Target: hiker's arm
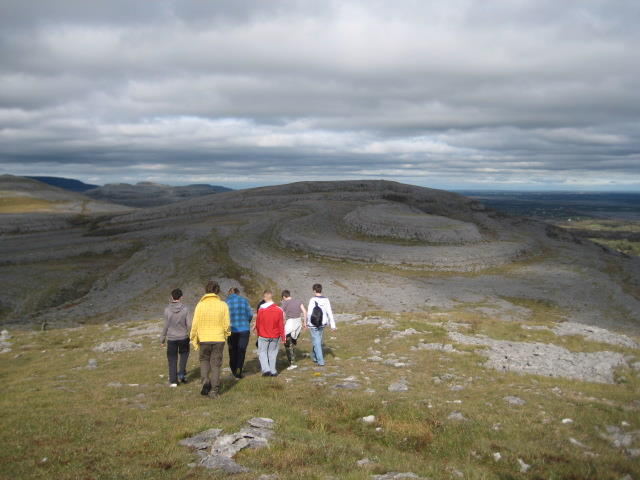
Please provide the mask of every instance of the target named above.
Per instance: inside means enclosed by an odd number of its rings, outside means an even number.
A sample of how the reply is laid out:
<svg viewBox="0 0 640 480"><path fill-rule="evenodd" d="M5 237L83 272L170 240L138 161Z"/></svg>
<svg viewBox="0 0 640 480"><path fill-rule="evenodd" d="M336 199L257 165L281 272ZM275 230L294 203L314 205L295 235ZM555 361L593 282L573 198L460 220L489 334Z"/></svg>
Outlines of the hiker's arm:
<svg viewBox="0 0 640 480"><path fill-rule="evenodd" d="M191 328L190 333L190 341L196 351L199 349L198 338L198 324L200 312L199 304L195 309Z"/></svg>
<svg viewBox="0 0 640 480"><path fill-rule="evenodd" d="M331 306L330 301L327 301L327 308L326 306L327 313L329 317L330 326L332 330L335 330L336 328L334 317Z"/></svg>
<svg viewBox="0 0 640 480"><path fill-rule="evenodd" d="M231 333L230 326L230 317L229 308L228 306L225 302L223 305L223 323L225 339L229 337Z"/></svg>
<svg viewBox="0 0 640 480"><path fill-rule="evenodd" d="M163 347L165 343L168 330L169 320L169 316L167 311L165 308L164 316L165 318L164 325L160 338L160 342Z"/></svg>
<svg viewBox="0 0 640 480"><path fill-rule="evenodd" d="M301 308L303 323L303 328L308 328L307 325L307 311L302 303L301 302L300 308Z"/></svg>
<svg viewBox="0 0 640 480"><path fill-rule="evenodd" d="M285 314L283 310L281 310L282 314L282 317L280 323L280 331L282 343L286 343L285 324L286 319Z"/></svg>

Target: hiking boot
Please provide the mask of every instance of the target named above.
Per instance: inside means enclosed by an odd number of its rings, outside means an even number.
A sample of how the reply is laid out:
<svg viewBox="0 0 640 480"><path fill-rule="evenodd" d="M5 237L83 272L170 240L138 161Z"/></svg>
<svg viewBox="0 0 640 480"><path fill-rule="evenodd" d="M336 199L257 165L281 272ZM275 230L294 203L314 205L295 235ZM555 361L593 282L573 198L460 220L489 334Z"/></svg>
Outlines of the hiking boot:
<svg viewBox="0 0 640 480"><path fill-rule="evenodd" d="M212 399L216 399L220 396L219 395L216 391L212 391L208 394L208 398Z"/></svg>
<svg viewBox="0 0 640 480"><path fill-rule="evenodd" d="M269 372L263 372L262 375L262 377L269 377L273 375Z"/></svg>
<svg viewBox="0 0 640 480"><path fill-rule="evenodd" d="M210 383L206 382L208 383L204 383L201 390L201 395L206 396L210 393L212 387Z"/></svg>
<svg viewBox="0 0 640 480"><path fill-rule="evenodd" d="M274 372L276 373L270 373L270 376L273 377L277 377L279 375L278 372Z"/></svg>

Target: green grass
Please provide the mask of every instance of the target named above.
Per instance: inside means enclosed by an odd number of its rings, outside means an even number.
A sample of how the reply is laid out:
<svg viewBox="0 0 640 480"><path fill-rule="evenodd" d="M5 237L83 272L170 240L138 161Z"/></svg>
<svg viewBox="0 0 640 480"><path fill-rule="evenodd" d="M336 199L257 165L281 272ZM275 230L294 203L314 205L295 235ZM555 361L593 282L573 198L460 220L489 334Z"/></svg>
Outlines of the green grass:
<svg viewBox="0 0 640 480"><path fill-rule="evenodd" d="M271 417L277 421L277 433L269 449L242 452L235 458L254 472L233 477L239 480L254 479L263 473L278 473L280 479L323 478L367 479L372 472L409 471L432 478L453 478L451 468L461 471L468 479L571 478L615 479L640 476L640 464L598 436L598 429L625 421L631 423L629 430L640 429L638 406L640 386L637 377L621 371L628 380L613 386L498 372L481 367L485 357L410 350L418 341L445 342L447 332L426 322L457 319L425 314L390 315L397 319L396 329L415 328L422 334L388 341L388 330L367 326L340 325L337 333L327 333L327 368L314 371L308 358L300 360L300 368L270 380L259 377L254 353L248 353L248 376L237 384L225 377L223 394L216 402L199 396L197 358L193 354L189 364L191 383L174 390L166 386L165 353L154 338L133 339L143 344L143 350L113 354L94 353L90 347L104 341L127 337L126 324L106 329L99 325L40 332L12 332L13 351L0 357L0 376L2 380L0 448L0 478L112 479L224 478L218 473L187 467L197 457L177 444L178 440L213 426L235 432L251 416ZM412 364L406 370L353 358L368 357L368 347L410 358ZM477 331L508 337L509 326L503 333L491 319L477 319ZM344 377L355 375L363 388L345 392L332 387ZM407 393L390 393L386 387L400 376L406 376L411 386ZM515 394L527 402L523 407L508 407L502 397ZM586 457L581 449L568 442L570 436L587 445L597 457ZM449 412L460 410L469 420L458 424L447 419ZM355 462L365 456L377 462L368 470L356 466ZM521 474L517 465L518 457L533 466L529 473ZM375 425L364 425L359 419L372 413L379 419ZM456 379L438 384L432 377L453 373ZM299 342L299 353L309 352L308 335ZM99 361L97 370L83 369L90 357ZM467 386L461 392L449 389L455 383ZM499 450L504 458L496 463L491 456ZM575 420L570 426L560 423L566 417ZM106 387L109 382L122 382L122 387ZM366 388L376 389L374 394L365 393ZM322 377L327 385L315 384Z"/></svg>

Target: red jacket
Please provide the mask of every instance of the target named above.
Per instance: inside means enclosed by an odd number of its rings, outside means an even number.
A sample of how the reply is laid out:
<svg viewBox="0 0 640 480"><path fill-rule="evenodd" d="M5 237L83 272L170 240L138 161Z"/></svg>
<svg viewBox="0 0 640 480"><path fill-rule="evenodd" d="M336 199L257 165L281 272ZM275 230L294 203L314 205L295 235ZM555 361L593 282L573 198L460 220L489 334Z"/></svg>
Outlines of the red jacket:
<svg viewBox="0 0 640 480"><path fill-rule="evenodd" d="M275 304L272 304L265 308L261 307L258 311L256 323L256 329L259 336L265 338L281 338L284 343L285 339L284 318L284 312L280 307Z"/></svg>

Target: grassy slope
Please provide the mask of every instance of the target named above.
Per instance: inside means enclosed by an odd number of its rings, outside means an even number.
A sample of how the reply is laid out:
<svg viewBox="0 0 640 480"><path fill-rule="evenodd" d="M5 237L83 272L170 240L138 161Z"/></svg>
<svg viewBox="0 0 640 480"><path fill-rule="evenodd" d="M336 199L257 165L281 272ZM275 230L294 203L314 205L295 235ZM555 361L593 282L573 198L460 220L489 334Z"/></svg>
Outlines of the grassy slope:
<svg viewBox="0 0 640 480"><path fill-rule="evenodd" d="M327 335L328 367L314 371L308 358L300 361L301 368L271 380L259 377L254 353L248 355L249 376L237 384L226 377L224 393L216 402L199 396L197 380L176 390L166 387L165 356L155 338L133 338L143 343L143 350L114 354L92 353L91 347L103 341L127 337L129 324L106 329L96 324L78 329L40 332L14 332L13 351L0 356L0 377L4 386L0 404L3 427L0 433L0 478L81 478L156 479L169 478L224 478L221 474L186 467L196 457L176 442L205 428L220 427L231 433L252 416L269 416L278 422L277 435L270 449L240 453L236 460L253 469L255 473L233 477L240 480L257 478L259 473L278 473L280 479L325 478L330 475L351 479L366 479L371 472L410 471L434 478L453 478L454 467L470 479L513 478L579 478L618 479L625 474L640 477L640 465L597 435L598 429L628 421L630 430L640 429L638 378L620 371L627 379L613 386L495 372L479 366L483 358L474 354L452 355L431 351L409 351L418 341L437 342L446 339L446 331L425 322L446 320L473 321L473 331L503 337L516 332L480 315L471 319L468 312L450 312L433 318L427 314L397 317L397 330L412 327L424 333L374 344L374 338L386 339L389 330L343 324L335 335ZM363 361L369 347L408 358L413 363L406 369ZM411 386L407 393L388 393L387 385L405 375ZM341 390L331 387L353 374L363 386L358 390ZM502 397L515 394L528 402L523 406L508 406ZM449 412L460 410L469 420L460 424L446 419ZM362 469L354 463L365 456L378 462L372 468ZM585 456L584 450L568 442L570 436L587 445L595 457ZM377 425L364 425L358 418L371 414L378 416ZM532 465L528 474L519 473L517 457ZM190 377L197 379L197 362L194 355L189 361ZM84 368L89 358L98 358L99 366L94 371ZM455 374L455 379L436 384L433 376ZM300 353L310 350L307 334L300 343ZM140 386L107 387L109 382L133 383ZM574 424L562 425L561 418L573 418ZM492 453L501 452L503 459L495 463ZM452 384L466 386L462 391L451 391ZM586 351L595 349L589 342L582 342ZM571 348L578 349L580 344L573 338Z"/></svg>

